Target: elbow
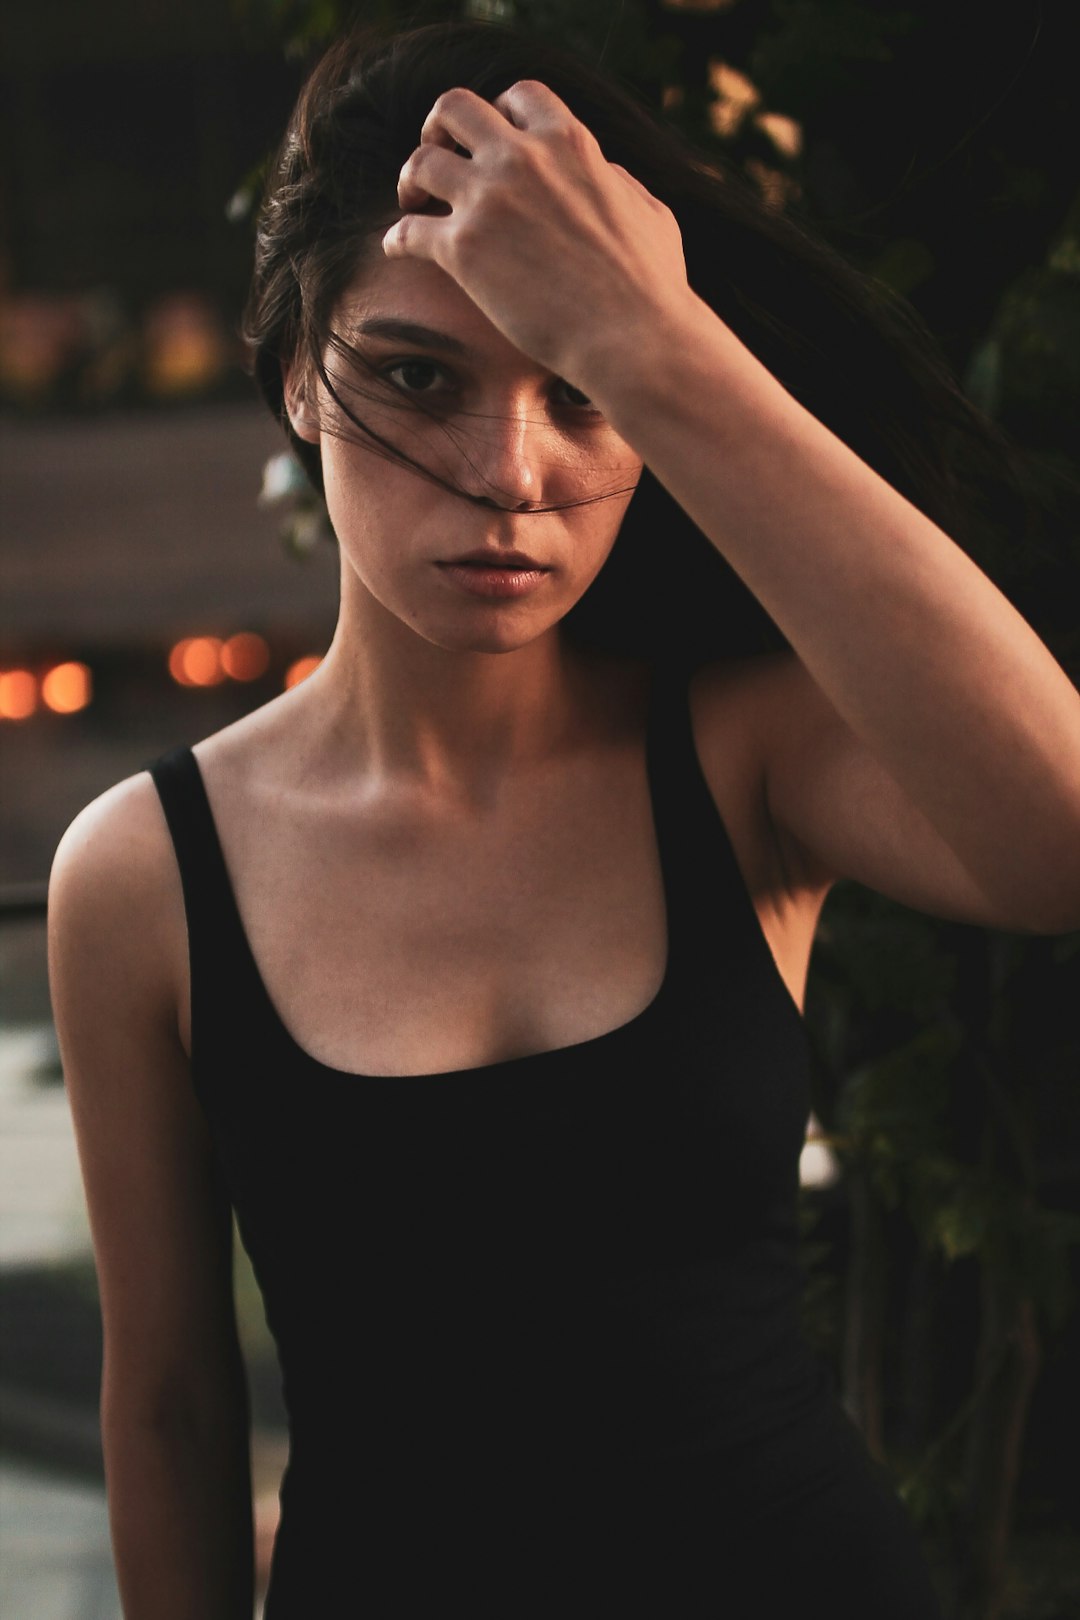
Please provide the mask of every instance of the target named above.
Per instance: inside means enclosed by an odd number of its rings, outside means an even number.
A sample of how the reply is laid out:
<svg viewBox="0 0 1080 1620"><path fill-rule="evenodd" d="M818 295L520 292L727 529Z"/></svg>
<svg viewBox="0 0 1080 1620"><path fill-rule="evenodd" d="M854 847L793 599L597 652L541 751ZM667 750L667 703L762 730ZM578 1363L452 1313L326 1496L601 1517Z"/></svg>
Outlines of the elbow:
<svg viewBox="0 0 1080 1620"><path fill-rule="evenodd" d="M1031 864L1023 897L1016 895L1017 931L1042 935L1066 935L1080 930L1080 808L1071 811L1064 819L1064 833L1060 825L1040 838L1036 831L1031 836L1028 853ZM1039 854L1037 864L1034 858L1037 847Z"/></svg>
<svg viewBox="0 0 1080 1620"><path fill-rule="evenodd" d="M1059 936L1080 932L1080 899L1073 898L1067 905L1045 909L1036 916L1018 925L1016 931L1034 935Z"/></svg>

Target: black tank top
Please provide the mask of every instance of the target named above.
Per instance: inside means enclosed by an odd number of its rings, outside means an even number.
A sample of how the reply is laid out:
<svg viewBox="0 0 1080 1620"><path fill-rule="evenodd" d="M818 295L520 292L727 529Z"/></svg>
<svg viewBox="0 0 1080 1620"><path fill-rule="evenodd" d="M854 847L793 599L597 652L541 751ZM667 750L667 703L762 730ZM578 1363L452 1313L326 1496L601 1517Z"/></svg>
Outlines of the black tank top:
<svg viewBox="0 0 1080 1620"><path fill-rule="evenodd" d="M857 1586L836 1588L823 1615L922 1617L937 1613L915 1540L891 1490L871 1464L801 1333L797 1211L799 1161L809 1108L809 1052L803 1022L769 948L695 752L684 671L654 675L646 741L649 785L667 907L668 965L657 997L627 1024L583 1042L466 1070L380 1078L334 1070L302 1051L275 1013L244 933L197 762L190 748L176 748L150 764L177 854L190 942L192 1074L279 1354L291 1438L265 1620L300 1620L333 1603L335 1615L426 1615L451 1598L499 1619L633 1612L649 1591L666 1616L711 1614L745 1582L756 1613L812 1612L805 1583L791 1586L800 1548L850 1572L854 1535L867 1567Z"/></svg>

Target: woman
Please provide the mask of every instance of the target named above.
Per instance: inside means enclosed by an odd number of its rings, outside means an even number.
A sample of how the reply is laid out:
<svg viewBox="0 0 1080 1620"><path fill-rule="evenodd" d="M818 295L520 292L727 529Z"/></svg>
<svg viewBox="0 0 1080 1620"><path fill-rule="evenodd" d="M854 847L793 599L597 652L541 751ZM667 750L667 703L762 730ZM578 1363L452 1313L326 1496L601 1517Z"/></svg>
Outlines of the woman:
<svg viewBox="0 0 1080 1620"><path fill-rule="evenodd" d="M252 1596L248 1404L230 1289L231 1207L257 1274L280 1355L292 1435L265 1617L429 1614L452 1602L488 1616L819 1614L912 1620L938 1612L913 1531L801 1339L794 1198L809 1093L802 1001L815 924L832 883L848 877L925 911L997 928L1053 932L1080 925L1080 697L1044 645L930 511L964 521L960 450L992 443L908 313L657 125L629 96L552 47L489 24L451 24L338 44L306 85L266 192L248 322L258 379L327 504L341 555L341 614L329 653L304 685L116 786L80 813L57 849L50 895L52 987L92 1221L106 1330L102 1417L116 1563L127 1616L247 1616Z"/></svg>

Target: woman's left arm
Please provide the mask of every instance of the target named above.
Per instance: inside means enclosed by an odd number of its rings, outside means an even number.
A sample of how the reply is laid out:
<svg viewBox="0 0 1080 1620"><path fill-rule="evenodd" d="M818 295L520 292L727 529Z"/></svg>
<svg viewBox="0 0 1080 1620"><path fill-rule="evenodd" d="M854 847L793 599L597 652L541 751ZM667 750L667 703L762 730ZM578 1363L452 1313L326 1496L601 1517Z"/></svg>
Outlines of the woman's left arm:
<svg viewBox="0 0 1080 1620"><path fill-rule="evenodd" d="M926 839L897 840L894 829L914 812L935 830L985 897L985 923L1044 933L1080 928L1080 695L1033 629L959 546L792 397L707 306L691 294L682 314L657 327L645 349L640 341L594 366L590 396L759 599L798 654L783 677L784 721L771 730L764 770L776 826L829 872L862 879L881 868L884 892L918 892L934 902L924 863L934 855ZM951 908L955 886L943 861L943 909ZM924 865L905 874L904 858Z"/></svg>
<svg viewBox="0 0 1080 1620"><path fill-rule="evenodd" d="M1080 928L1080 695L1036 633L961 548L788 393L687 283L680 233L672 212L621 167L606 161L594 137L547 86L526 79L488 103L464 88L451 89L436 101L398 183L402 216L382 237L388 257L415 256L440 264L517 347L584 391L737 572L786 636L796 654L775 691L761 764L777 836L804 853L822 885L829 876L854 878L893 896L992 926L1050 933Z"/></svg>

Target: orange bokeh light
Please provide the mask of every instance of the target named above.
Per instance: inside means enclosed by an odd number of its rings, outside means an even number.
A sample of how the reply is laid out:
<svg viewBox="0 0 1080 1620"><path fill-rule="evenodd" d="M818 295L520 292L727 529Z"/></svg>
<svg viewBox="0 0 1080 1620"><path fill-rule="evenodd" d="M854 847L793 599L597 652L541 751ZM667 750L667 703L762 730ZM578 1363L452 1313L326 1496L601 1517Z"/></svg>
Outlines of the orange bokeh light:
<svg viewBox="0 0 1080 1620"><path fill-rule="evenodd" d="M21 720L33 713L37 706L37 682L28 670L16 669L0 673L0 719Z"/></svg>
<svg viewBox="0 0 1080 1620"><path fill-rule="evenodd" d="M196 686L208 686L218 684L225 678L221 655L223 644L221 638L210 636L192 637L183 655L183 668L189 683Z"/></svg>
<svg viewBox="0 0 1080 1620"><path fill-rule="evenodd" d="M296 686L310 675L318 667L322 660L321 656L313 655L308 655L297 660L287 668L284 680L284 685L286 689Z"/></svg>
<svg viewBox="0 0 1080 1620"><path fill-rule="evenodd" d="M171 676L181 685L204 687L218 684L225 679L225 671L222 666L222 639L214 636L198 636L183 639L174 646L169 654L168 665Z"/></svg>
<svg viewBox="0 0 1080 1620"><path fill-rule="evenodd" d="M252 681L264 674L269 666L270 652L266 641L259 635L242 631L230 637L221 648L221 663L226 674L237 681Z"/></svg>
<svg viewBox="0 0 1080 1620"><path fill-rule="evenodd" d="M45 705L55 712L65 714L76 712L86 707L91 700L92 692L91 672L86 665L78 662L66 662L55 666L46 673L42 681L41 693Z"/></svg>
<svg viewBox="0 0 1080 1620"><path fill-rule="evenodd" d="M184 657L189 646L192 638L184 638L173 646L168 656L168 667L170 675L178 684L185 685L191 684L184 671Z"/></svg>

